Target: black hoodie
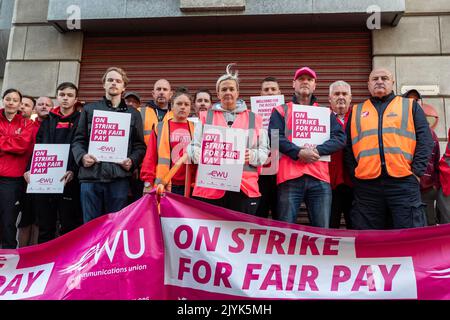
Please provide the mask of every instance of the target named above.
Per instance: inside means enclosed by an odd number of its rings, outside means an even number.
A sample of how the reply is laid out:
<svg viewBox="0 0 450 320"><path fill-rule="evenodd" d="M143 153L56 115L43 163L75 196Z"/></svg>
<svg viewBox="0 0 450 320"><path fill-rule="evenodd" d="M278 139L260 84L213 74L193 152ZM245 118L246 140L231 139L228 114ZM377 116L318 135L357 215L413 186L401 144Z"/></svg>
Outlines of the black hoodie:
<svg viewBox="0 0 450 320"><path fill-rule="evenodd" d="M75 111L69 115L65 116L60 113L60 107L56 107L50 112L48 117L43 121L38 131L36 138L36 144L71 144L73 140L80 116L79 112ZM69 157L67 170L73 171L76 175L78 168L75 162L72 152L69 152Z"/></svg>

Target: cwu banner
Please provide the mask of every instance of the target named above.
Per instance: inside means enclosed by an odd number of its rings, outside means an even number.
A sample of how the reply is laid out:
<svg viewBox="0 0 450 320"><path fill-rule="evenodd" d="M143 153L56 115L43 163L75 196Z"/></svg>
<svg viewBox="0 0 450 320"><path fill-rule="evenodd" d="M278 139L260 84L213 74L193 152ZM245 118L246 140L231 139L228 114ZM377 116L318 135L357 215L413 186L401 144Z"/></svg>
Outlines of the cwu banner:
<svg viewBox="0 0 450 320"><path fill-rule="evenodd" d="M279 222L239 213L175 195L169 194L161 200L161 219L165 248L165 282L168 299L418 299L450 299L450 225L412 229L383 231L366 231L332 230Z"/></svg>
<svg viewBox="0 0 450 320"><path fill-rule="evenodd" d="M163 253L161 229L155 199L148 197L125 208L121 211L100 217L63 236L44 244L12 250L0 249L0 300L27 299L60 300L66 299L71 300L138 300L163 299Z"/></svg>
<svg viewBox="0 0 450 320"><path fill-rule="evenodd" d="M120 300L147 299L151 300L220 299L398 299L440 300L450 299L450 225L412 229L385 231L366 231L332 230L285 223L259 218L217 207L195 200L168 193L160 199L160 217L157 210L156 196L153 192L119 212L100 217L67 234L47 243L15 250L0 250L0 299L63 299Z"/></svg>

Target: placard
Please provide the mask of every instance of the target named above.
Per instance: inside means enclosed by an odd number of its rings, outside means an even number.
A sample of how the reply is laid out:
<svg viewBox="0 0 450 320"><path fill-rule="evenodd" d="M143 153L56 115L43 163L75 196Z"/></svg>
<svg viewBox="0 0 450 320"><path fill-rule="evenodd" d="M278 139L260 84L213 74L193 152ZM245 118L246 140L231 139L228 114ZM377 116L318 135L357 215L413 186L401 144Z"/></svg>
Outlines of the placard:
<svg viewBox="0 0 450 320"><path fill-rule="evenodd" d="M56 193L58 194L63 193L64 187L64 182L60 181L66 172L69 152L70 148L70 144L36 144L33 151L30 172L30 182L27 187L27 193Z"/></svg>
<svg viewBox="0 0 450 320"><path fill-rule="evenodd" d="M245 153L248 133L245 129L228 128L208 125L204 125L201 153L199 161L197 181L197 185L202 187L239 192L242 178L243 168L245 160Z"/></svg>
<svg viewBox="0 0 450 320"><path fill-rule="evenodd" d="M91 129L89 147L88 153L96 157L98 161L111 162L121 162L127 158L128 152L128 143L130 130L131 116L129 113L94 110Z"/></svg>
<svg viewBox="0 0 450 320"><path fill-rule="evenodd" d="M294 104L292 108L292 142L300 147L307 148L314 148L330 139L330 108L314 106L296 105ZM320 161L331 161L331 157L329 155L320 157Z"/></svg>

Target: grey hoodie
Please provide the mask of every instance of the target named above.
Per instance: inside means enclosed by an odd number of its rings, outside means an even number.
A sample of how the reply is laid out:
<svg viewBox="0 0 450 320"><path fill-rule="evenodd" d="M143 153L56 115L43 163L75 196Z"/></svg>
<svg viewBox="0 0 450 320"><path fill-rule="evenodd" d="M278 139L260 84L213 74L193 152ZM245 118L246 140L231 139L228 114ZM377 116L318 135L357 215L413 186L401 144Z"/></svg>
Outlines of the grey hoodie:
<svg viewBox="0 0 450 320"><path fill-rule="evenodd" d="M250 153L250 158L249 165L256 167L264 164L268 157L269 153L269 141L266 129L259 128L258 144L251 149L249 149ZM203 124L199 121L195 126L194 136L190 144L187 149L187 151L189 158L192 162L197 164L201 153L201 144L203 133ZM243 100L239 99L236 104L236 108L231 111L222 108L220 102L213 105L211 109L214 111L222 111L229 128L233 124L236 118L237 114L247 111L246 103Z"/></svg>

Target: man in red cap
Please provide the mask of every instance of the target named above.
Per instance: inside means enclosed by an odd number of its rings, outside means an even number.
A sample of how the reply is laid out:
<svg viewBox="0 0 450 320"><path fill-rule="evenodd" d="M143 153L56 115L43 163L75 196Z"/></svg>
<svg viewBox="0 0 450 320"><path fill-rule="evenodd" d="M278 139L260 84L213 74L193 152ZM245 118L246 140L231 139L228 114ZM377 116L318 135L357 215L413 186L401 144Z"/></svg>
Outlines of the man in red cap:
<svg viewBox="0 0 450 320"><path fill-rule="evenodd" d="M330 139L324 143L313 148L302 148L292 142L292 114L293 104L318 106L317 99L313 94L316 87L317 76L315 71L308 67L301 67L295 73L293 81L294 94L292 102L276 107L273 111L270 119L269 130L279 130L279 146L280 154L279 169L277 174L278 194L278 203L277 210L279 215L278 220L295 223L301 203L305 201L308 211L311 225L328 228L330 220L332 195L330 184L330 176L327 162L319 161L320 156L329 155L343 148L345 144L345 135L335 116L330 111L330 122L331 126Z"/></svg>

